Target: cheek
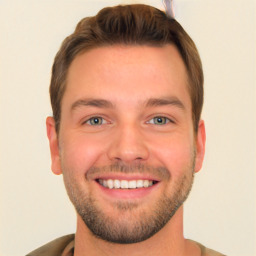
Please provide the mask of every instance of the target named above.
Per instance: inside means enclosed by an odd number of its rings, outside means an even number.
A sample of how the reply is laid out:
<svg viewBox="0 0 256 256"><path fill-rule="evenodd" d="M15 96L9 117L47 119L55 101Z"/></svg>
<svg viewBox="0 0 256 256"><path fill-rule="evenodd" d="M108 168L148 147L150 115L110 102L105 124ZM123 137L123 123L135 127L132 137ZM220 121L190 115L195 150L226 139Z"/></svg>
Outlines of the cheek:
<svg viewBox="0 0 256 256"><path fill-rule="evenodd" d="M90 167L91 167L96 163L103 153L102 141L93 139L88 136L74 136L66 136L65 141L61 146L61 160L63 168L72 171L76 170L76 174L84 175Z"/></svg>
<svg viewBox="0 0 256 256"><path fill-rule="evenodd" d="M192 167L194 155L194 146L193 139L184 138L184 137L175 135L171 138L166 138L163 140L156 143L152 150L152 155L154 155L157 160L170 171L172 176L178 176L183 173L187 170Z"/></svg>

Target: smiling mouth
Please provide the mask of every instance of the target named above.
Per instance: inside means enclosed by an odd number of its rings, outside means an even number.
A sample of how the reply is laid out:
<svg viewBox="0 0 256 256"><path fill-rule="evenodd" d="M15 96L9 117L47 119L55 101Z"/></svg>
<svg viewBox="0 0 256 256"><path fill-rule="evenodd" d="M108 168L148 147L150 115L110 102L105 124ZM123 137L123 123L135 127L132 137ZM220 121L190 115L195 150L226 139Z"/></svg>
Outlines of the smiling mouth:
<svg viewBox="0 0 256 256"><path fill-rule="evenodd" d="M154 185L158 183L158 181L150 180L130 180L106 179L96 179L96 183L97 182L102 186L109 189L135 189L152 187Z"/></svg>

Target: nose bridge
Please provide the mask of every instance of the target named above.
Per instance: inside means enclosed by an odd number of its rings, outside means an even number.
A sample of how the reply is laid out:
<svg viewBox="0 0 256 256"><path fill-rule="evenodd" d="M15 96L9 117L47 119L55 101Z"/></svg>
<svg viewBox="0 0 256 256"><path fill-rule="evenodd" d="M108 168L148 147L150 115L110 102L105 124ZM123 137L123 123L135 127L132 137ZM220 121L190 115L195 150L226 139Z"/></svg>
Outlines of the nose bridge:
<svg viewBox="0 0 256 256"><path fill-rule="evenodd" d="M148 147L142 132L139 125L132 123L128 124L120 125L117 129L114 135L108 150L108 155L111 160L116 160L124 162L130 163L136 160L146 160L149 155Z"/></svg>

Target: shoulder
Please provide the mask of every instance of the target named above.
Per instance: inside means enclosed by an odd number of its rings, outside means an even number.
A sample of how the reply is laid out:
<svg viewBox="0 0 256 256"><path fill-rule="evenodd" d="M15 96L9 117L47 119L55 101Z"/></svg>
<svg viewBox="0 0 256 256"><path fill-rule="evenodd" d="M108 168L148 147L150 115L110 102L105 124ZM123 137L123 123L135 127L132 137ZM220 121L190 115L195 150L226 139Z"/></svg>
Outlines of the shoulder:
<svg viewBox="0 0 256 256"><path fill-rule="evenodd" d="M26 255L27 256L58 256L62 254L62 253L68 245L70 243L73 241L74 241L74 234L70 234L56 239L42 246Z"/></svg>
<svg viewBox="0 0 256 256"><path fill-rule="evenodd" d="M197 242L190 240L195 243L200 247L201 251L201 255L204 256L225 256L225 255L212 249L208 248L201 244Z"/></svg>

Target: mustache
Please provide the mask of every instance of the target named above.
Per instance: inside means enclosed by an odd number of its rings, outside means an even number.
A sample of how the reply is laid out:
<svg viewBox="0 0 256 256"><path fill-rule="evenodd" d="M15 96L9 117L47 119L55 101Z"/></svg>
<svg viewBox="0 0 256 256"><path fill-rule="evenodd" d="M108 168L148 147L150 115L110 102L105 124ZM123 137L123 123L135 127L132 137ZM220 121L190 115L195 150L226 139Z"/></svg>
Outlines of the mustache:
<svg viewBox="0 0 256 256"><path fill-rule="evenodd" d="M164 167L157 167L151 166L144 164L138 164L128 165L117 163L109 165L98 167L92 167L87 171L86 175L86 179L89 180L94 180L97 175L117 173L134 174L147 174L151 175L155 178L161 180L169 180L170 178L170 172Z"/></svg>

